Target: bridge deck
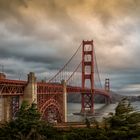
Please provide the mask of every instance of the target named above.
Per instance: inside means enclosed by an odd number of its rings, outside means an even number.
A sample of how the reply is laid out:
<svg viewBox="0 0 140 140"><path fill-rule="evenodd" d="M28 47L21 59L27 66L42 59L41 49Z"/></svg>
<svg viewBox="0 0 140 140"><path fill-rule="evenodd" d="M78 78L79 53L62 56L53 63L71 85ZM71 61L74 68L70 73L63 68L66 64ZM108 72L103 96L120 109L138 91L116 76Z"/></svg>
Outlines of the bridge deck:
<svg viewBox="0 0 140 140"><path fill-rule="evenodd" d="M0 95L6 96L13 95L13 96L18 95L23 95L24 93L24 88L26 87L27 83L27 81L15 80L4 79L0 79ZM37 93L40 94L62 94L63 92L63 88L62 84L58 83L49 83L41 82L37 82ZM83 89L82 87L78 87L72 86L67 85L67 93L90 93L94 92L95 94L99 94L105 96L110 97L109 93L106 91L102 89L92 89L92 90L88 88Z"/></svg>

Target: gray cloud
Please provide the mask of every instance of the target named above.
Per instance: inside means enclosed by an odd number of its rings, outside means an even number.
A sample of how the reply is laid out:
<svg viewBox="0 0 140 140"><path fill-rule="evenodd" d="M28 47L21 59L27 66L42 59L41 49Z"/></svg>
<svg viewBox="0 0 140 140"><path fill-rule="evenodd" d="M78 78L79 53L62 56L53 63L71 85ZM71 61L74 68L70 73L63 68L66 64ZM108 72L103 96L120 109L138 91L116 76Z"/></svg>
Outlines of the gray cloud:
<svg viewBox="0 0 140 140"><path fill-rule="evenodd" d="M139 57L140 48L139 44L140 30L139 26L140 20L139 14L140 12L140 0L73 0L69 1L63 0L13 0L12 2L9 0L0 0L0 64L5 64L5 69L12 79L18 71L22 71L24 75L30 71L35 71L38 77L42 77L46 75L51 71L56 72L72 55L83 39L94 39L99 68L102 74L102 80L106 77L111 77L112 81L112 86L114 89L119 88L123 88L123 86L130 84L140 84L139 77L140 73ZM81 59L78 55L76 59ZM72 63L76 63L76 61Z"/></svg>

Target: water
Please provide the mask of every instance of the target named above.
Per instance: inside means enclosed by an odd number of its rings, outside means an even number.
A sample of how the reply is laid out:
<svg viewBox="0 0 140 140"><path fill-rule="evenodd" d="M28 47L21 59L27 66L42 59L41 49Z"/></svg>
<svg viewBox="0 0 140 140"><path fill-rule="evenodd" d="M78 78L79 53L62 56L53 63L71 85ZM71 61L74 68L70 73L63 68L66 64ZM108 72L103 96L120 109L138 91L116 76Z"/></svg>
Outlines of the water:
<svg viewBox="0 0 140 140"><path fill-rule="evenodd" d="M136 111L140 111L140 101L135 101L137 102L133 102L131 103L134 108Z"/></svg>
<svg viewBox="0 0 140 140"><path fill-rule="evenodd" d="M79 103L68 103L68 116L67 114L68 118L68 122L80 122L85 120L85 116L86 118L87 116L74 115L73 113L77 113L80 112L81 108L81 104ZM96 113L98 109L99 114L93 117L97 120L100 121L101 121L103 117L107 117L107 116L110 112L114 113L115 111L115 109L117 105L117 103L115 104L110 104L106 106L103 104L96 104L94 105L95 113ZM136 109L134 110L140 111L140 101L136 101L138 102L132 102L132 106Z"/></svg>

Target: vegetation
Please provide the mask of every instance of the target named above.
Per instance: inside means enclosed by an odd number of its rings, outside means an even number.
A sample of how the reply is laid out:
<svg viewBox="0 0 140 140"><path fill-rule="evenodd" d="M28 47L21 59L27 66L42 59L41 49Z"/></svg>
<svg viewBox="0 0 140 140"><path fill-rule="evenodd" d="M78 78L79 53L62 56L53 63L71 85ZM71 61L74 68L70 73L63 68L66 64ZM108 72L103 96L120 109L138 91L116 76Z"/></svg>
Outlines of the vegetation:
<svg viewBox="0 0 140 140"><path fill-rule="evenodd" d="M21 106L18 112L17 111L17 116L15 120L11 120L10 122L7 122L3 124L1 124L0 131L0 140L38 140L53 139L53 137L57 131L53 128L47 123L45 122L40 120L40 114L37 109L36 104L33 104L30 106L24 101Z"/></svg>
<svg viewBox="0 0 140 140"><path fill-rule="evenodd" d="M118 105L116 108L115 113L110 113L108 118L104 118L104 119L101 123L101 124L96 121L90 123L88 119L84 120L87 127L83 128L76 129L70 128L70 130L68 131L59 131L50 125L46 122L40 120L40 116L39 111L38 113L35 103L30 106L25 102L23 102L23 103L17 114L17 118L16 119L9 122L7 122L1 125L0 130L0 140L140 140L140 113L135 111L134 110L129 102L125 99L123 99Z"/></svg>

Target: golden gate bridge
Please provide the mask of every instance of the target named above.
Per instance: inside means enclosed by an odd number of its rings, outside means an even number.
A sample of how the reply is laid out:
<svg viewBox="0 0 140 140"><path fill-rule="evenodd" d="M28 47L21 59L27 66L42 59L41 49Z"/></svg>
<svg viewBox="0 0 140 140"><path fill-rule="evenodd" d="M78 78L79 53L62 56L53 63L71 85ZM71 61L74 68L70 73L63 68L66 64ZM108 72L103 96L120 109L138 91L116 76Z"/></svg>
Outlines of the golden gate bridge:
<svg viewBox="0 0 140 140"><path fill-rule="evenodd" d="M2 120L9 121L7 120L13 119L21 104L23 100L28 101L30 105L33 102L37 104L38 109L42 115L42 119L44 119L48 121L53 120L57 121L59 123L63 122L67 122L67 94L71 93L76 94L78 93L81 94L81 110L78 111L82 114L94 115L94 98L96 94L106 97L105 98L106 103L109 103L111 100L109 79L105 79L105 86L103 89L101 83L96 57L94 44L93 40L89 41L84 41L84 39L71 58L69 60L54 76L47 81L37 82L34 72L29 72L27 81L17 80L13 80L7 79L5 73L0 73L0 92L1 104L2 108L1 115ZM65 53L61 55L66 55Z"/></svg>

